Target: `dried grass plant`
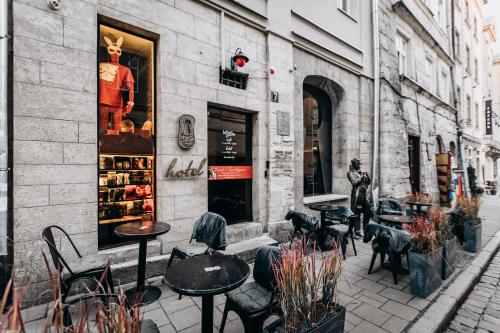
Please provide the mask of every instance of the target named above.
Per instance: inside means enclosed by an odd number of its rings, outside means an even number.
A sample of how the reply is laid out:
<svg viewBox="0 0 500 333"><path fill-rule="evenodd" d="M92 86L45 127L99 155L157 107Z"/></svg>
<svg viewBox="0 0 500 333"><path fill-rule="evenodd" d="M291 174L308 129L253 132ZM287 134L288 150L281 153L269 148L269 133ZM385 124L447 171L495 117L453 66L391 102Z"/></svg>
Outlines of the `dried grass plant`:
<svg viewBox="0 0 500 333"><path fill-rule="evenodd" d="M454 237L451 230L451 226L449 222L449 217L441 207L435 206L428 209L428 217L430 221L434 226L437 242L442 244Z"/></svg>
<svg viewBox="0 0 500 333"><path fill-rule="evenodd" d="M45 255L43 254L50 281L53 281L51 286L53 299L46 317L42 332L47 333L51 332L58 333L85 333L89 332L106 333L141 333L141 324L140 305L134 305L130 309L127 305L127 299L122 289L118 295L107 295L99 294L97 290L88 292L85 298L90 301L86 305L80 302L80 308L76 311L79 317L70 325L65 327L64 322L65 311L68 315L70 310L69 305L63 304L62 299L60 273L56 278L52 271ZM26 333L25 323L22 317L20 304L30 285L23 288L17 289L13 287L12 277L4 291L0 306L0 331L12 333ZM98 282L98 288L102 290L102 286L105 276L105 272ZM12 292L12 304L7 308L8 294Z"/></svg>
<svg viewBox="0 0 500 333"><path fill-rule="evenodd" d="M273 268L277 284L278 294L283 314L283 327L286 332L299 332L316 327L320 323L331 315L337 312L339 308L338 299L339 293L338 284L340 280L342 268L342 258L339 252L338 246L334 246L330 255L320 254L321 264L317 265L318 254L315 243L313 252L309 255L305 255L305 238L299 244L291 248L282 248L279 262Z"/></svg>
<svg viewBox="0 0 500 333"><path fill-rule="evenodd" d="M420 216L414 217L414 223L409 223L404 225L404 229L411 235L412 239L411 242L413 252L414 251L421 254L425 254L434 253L438 248L438 244L434 224L425 218Z"/></svg>
<svg viewBox="0 0 500 333"><path fill-rule="evenodd" d="M478 214L480 205L480 197L476 196L474 196L470 198L465 197L461 198L458 199L458 205L459 207L462 211L465 218L475 224L480 222L478 218Z"/></svg>

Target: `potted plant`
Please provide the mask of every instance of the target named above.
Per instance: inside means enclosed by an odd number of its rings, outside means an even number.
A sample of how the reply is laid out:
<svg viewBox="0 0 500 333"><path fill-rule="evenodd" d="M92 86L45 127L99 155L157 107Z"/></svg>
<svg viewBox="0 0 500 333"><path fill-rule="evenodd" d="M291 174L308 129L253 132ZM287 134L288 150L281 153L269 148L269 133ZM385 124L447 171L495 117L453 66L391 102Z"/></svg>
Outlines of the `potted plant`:
<svg viewBox="0 0 500 333"><path fill-rule="evenodd" d="M274 266L274 270L277 286L277 293L283 316L263 330L269 333L273 332L302 333L343 332L345 319L345 308L338 304L339 292L338 286L342 269L342 258L336 245L329 255L321 255L321 263L317 262L316 243L313 251L310 255L306 255L304 249L305 243L301 242L300 246L295 246L291 248L283 248L279 262Z"/></svg>
<svg viewBox="0 0 500 333"><path fill-rule="evenodd" d="M441 207L433 207L429 209L428 216L434 227L438 244L442 249L441 272L441 276L443 280L447 279L455 270L457 243L457 238L452 233L448 215L444 211Z"/></svg>
<svg viewBox="0 0 500 333"><path fill-rule="evenodd" d="M409 223L405 225L405 230L411 234L411 249L409 252L410 283L412 294L422 297L426 297L440 286L441 282L441 247L438 246L434 225L424 217L418 216L414 218L414 223Z"/></svg>
<svg viewBox="0 0 500 333"><path fill-rule="evenodd" d="M463 230L464 250L470 252L478 252L481 246L481 236L482 232L481 227L481 220L478 216L478 214L480 203L480 198L477 196L470 198L460 198L458 201L459 211L462 217L459 222L463 224Z"/></svg>

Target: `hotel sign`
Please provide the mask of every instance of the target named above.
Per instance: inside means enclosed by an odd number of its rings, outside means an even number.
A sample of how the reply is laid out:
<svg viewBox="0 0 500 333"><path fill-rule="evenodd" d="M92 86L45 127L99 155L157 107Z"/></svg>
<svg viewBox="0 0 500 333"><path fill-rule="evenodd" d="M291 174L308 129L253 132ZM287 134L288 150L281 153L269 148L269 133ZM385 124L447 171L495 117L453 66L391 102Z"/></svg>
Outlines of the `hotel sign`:
<svg viewBox="0 0 500 333"><path fill-rule="evenodd" d="M485 108L486 130L486 135L492 135L493 124L492 121L492 102L491 100L487 100L486 102L485 100Z"/></svg>

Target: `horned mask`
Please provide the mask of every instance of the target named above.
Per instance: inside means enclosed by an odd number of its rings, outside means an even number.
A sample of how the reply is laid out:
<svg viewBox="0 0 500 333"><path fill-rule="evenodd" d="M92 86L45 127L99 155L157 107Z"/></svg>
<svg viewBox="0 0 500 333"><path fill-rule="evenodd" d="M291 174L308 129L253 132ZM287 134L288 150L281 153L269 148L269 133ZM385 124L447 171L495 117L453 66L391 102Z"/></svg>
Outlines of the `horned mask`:
<svg viewBox="0 0 500 333"><path fill-rule="evenodd" d="M111 57L112 61L117 61L118 59L121 55L122 51L121 46L123 42L123 36L118 38L116 42L117 43L113 43L111 39L105 36L104 35L104 39L107 44L108 45L107 50Z"/></svg>

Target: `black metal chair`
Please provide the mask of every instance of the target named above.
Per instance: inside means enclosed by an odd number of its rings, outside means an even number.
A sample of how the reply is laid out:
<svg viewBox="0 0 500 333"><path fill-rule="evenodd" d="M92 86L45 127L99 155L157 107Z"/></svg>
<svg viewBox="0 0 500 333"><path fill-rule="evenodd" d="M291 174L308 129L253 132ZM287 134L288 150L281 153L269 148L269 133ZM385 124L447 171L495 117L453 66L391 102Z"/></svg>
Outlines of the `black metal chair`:
<svg viewBox="0 0 500 333"><path fill-rule="evenodd" d="M377 207L374 211L373 218L375 222L380 223L380 222L378 218L379 215L399 215L399 216L403 215L403 210L399 202L392 198L380 198L378 201Z"/></svg>
<svg viewBox="0 0 500 333"><path fill-rule="evenodd" d="M338 206L337 209L328 211L325 212L325 221L332 223L332 224L325 226L325 230L328 235L335 238L340 244L344 260L346 257L347 245L350 239L352 244L355 255L357 256L357 252L355 244L354 235L354 228L358 218L358 215L356 215L348 208L344 206Z"/></svg>
<svg viewBox="0 0 500 333"><path fill-rule="evenodd" d="M225 250L227 245L226 230L226 226L227 224L225 218L215 213L210 212L206 212L196 221L193 230L189 243L184 246L178 246L174 247L171 253L167 267L170 267L175 258L183 259L209 253L216 250ZM183 296L179 294L179 300Z"/></svg>
<svg viewBox="0 0 500 333"><path fill-rule="evenodd" d="M391 264L390 268L395 285L398 283L398 275L401 270L402 257L405 256L409 267L408 251L409 251L411 245L409 236L403 235L404 231L399 230L389 227L378 225L375 227L371 224L368 226L378 229L373 233L365 231L365 235L364 242L368 242L373 236L372 247L373 252L368 272L368 274L371 274L373 269L374 264L378 255L380 255L381 262L381 266L383 266L385 261L385 256L387 255ZM393 239L395 238L400 238L397 240ZM393 244L391 246L391 240Z"/></svg>
<svg viewBox="0 0 500 333"><path fill-rule="evenodd" d="M290 236L290 247L292 246L294 239L300 239L302 240L305 236L304 252L306 249L310 239L318 239L318 234L320 230L320 224L318 220L315 216L304 214L306 213L297 212L290 210L285 217L286 221L292 220L293 229Z"/></svg>
<svg viewBox="0 0 500 333"><path fill-rule="evenodd" d="M263 327L264 321L273 314L281 314L278 299L274 297L276 284L273 269L273 264L279 263L280 252L280 248L275 246L263 246L257 251L254 264L253 275L254 281L247 283L232 291L226 293L226 301L219 333L223 333L229 310L238 314L243 323L245 333L261 332Z"/></svg>
<svg viewBox="0 0 500 333"><path fill-rule="evenodd" d="M63 304L67 297L73 283L79 280L94 280L99 282L104 275L105 277L100 287L105 294L114 292L114 288L111 271L109 267L109 258L102 254L82 257L71 238L65 230L58 226L53 225L45 228L42 232L42 236L49 248L55 268L60 272L61 282L61 295ZM64 235L71 245L77 257L70 262L65 260L57 248L52 229L59 230Z"/></svg>

